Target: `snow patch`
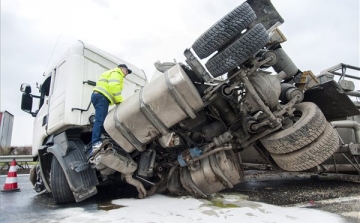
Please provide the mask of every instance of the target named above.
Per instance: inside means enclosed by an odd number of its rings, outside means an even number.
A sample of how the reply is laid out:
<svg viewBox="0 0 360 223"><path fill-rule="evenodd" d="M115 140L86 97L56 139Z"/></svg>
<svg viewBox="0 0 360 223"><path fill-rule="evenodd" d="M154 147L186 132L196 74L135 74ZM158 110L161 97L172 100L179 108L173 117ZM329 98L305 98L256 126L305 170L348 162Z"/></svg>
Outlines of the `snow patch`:
<svg viewBox="0 0 360 223"><path fill-rule="evenodd" d="M303 222L320 222L335 223L346 222L338 215L317 210L294 207L281 207L257 202L245 201L243 196L232 194L222 194L208 200L202 199L197 199L185 196L175 198L162 195L156 195L143 199L121 199L112 201L113 204L123 207L106 211L100 210L88 212L81 208L69 208L57 211L57 216L53 222L75 222L79 223L86 222L137 222L141 223L146 222L169 222L173 223L180 222L207 222L225 223L234 222L270 222L294 222L298 223Z"/></svg>

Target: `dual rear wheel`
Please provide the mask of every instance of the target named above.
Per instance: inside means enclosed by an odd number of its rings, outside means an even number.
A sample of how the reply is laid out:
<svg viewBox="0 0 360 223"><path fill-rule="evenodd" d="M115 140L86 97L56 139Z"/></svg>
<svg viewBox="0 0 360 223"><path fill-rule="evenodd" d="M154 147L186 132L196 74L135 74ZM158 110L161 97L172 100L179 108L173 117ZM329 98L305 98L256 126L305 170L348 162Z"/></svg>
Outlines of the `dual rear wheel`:
<svg viewBox="0 0 360 223"><path fill-rule="evenodd" d="M222 18L206 31L196 40L192 46L192 48L199 58L203 59L209 56L216 51L218 52L208 60L205 65L206 67L213 77L217 77L239 66L249 59L261 49L262 49L269 40L269 37L263 25L261 24L252 24L256 18L256 14L247 2L246 2L241 5L230 12Z"/></svg>
<svg viewBox="0 0 360 223"><path fill-rule="evenodd" d="M326 119L321 111L316 104L309 102L304 102L294 106L295 110L294 124L289 128L279 131L265 137L260 140L264 147L269 151L271 156L278 166L283 169L289 171L303 171L314 167L322 163L332 155L339 146L339 138L336 131Z"/></svg>

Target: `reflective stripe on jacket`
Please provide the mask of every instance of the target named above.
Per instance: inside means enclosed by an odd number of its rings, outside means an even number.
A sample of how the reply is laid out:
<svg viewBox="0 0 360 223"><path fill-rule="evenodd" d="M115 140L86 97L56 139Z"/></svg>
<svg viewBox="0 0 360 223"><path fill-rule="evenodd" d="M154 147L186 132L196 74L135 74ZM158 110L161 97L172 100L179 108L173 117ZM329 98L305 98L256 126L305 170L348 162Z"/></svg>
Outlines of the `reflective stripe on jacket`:
<svg viewBox="0 0 360 223"><path fill-rule="evenodd" d="M124 75L119 67L111 70L107 71L100 75L100 76L93 90L102 93L105 97L109 99L111 105L119 103L123 101L123 96L122 98L121 93L123 88L124 80Z"/></svg>

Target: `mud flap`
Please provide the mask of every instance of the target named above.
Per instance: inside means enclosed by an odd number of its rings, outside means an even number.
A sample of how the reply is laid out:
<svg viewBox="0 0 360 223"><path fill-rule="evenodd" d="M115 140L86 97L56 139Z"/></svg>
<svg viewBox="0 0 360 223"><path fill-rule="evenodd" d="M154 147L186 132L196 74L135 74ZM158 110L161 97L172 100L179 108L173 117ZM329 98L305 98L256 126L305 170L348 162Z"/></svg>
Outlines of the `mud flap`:
<svg viewBox="0 0 360 223"><path fill-rule="evenodd" d="M360 114L359 110L351 100L334 80L332 80L327 82L317 85L307 90L304 95L304 102L312 102L316 104L320 108L324 114L327 120L332 120Z"/></svg>
<svg viewBox="0 0 360 223"><path fill-rule="evenodd" d="M56 157L64 171L68 183L73 194L75 198L76 202L82 201L96 194L97 192L96 186L98 183L95 170L90 167L83 152L83 148L84 144L79 140L68 141L65 132L55 137L54 145L49 147L46 151L52 153Z"/></svg>

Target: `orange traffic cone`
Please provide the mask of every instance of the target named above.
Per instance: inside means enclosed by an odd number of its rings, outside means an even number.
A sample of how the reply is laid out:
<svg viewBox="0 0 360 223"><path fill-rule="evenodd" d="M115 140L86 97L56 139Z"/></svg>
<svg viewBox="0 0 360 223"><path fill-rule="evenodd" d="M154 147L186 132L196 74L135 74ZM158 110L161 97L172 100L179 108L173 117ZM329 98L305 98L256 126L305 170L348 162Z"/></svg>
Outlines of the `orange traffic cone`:
<svg viewBox="0 0 360 223"><path fill-rule="evenodd" d="M17 177L16 162L14 158L13 161L11 163L9 171L5 182L4 189L0 191L3 191L1 192L19 191L20 189L18 187L17 181Z"/></svg>

